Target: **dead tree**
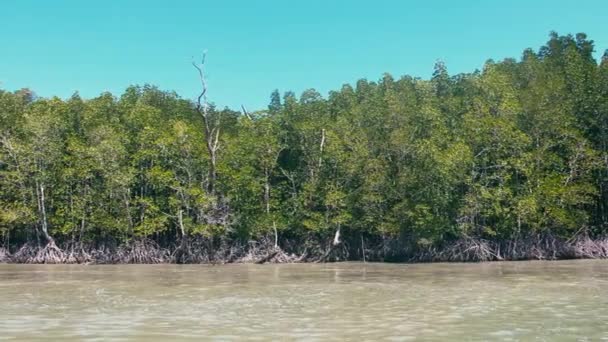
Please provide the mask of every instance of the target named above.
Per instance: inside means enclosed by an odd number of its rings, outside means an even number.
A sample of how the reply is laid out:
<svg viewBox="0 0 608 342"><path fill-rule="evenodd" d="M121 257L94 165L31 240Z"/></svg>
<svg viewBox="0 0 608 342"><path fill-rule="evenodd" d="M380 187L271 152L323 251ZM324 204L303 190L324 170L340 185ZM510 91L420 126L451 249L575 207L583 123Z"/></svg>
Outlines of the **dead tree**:
<svg viewBox="0 0 608 342"><path fill-rule="evenodd" d="M321 171L322 164L323 158L323 152L326 140L326 130L322 129L321 133L321 137L319 153L319 159L318 166L319 170L318 173L322 172ZM340 226L338 223L338 226L335 232L333 241L332 242L332 248L340 244L341 243L340 236Z"/></svg>
<svg viewBox="0 0 608 342"><path fill-rule="evenodd" d="M188 246L188 235L185 229L183 221L183 210L179 209L177 213L177 217L178 223L180 230L181 235L181 239L180 243L177 248L174 252L173 256L173 260L177 263L186 263L189 256L187 252Z"/></svg>
<svg viewBox="0 0 608 342"><path fill-rule="evenodd" d="M204 52L200 63L198 64L194 61L191 63L198 72L202 88L200 93L197 98L195 108L197 112L202 118L204 126L204 137L206 142L206 146L210 161L208 176L208 180L207 189L210 194L215 194L215 186L217 175L216 171L217 167L217 152L220 146L219 144L220 124L220 116L218 115L212 116L207 98L207 85L204 68L205 66L206 52Z"/></svg>
<svg viewBox="0 0 608 342"><path fill-rule="evenodd" d="M45 239L46 245L42 248L37 249L35 256L25 261L29 263L63 263L66 259L66 255L56 244L54 238L50 235L48 227L48 221L46 209L45 187L42 182L36 181L36 190L38 209L40 217L40 224L43 236Z"/></svg>
<svg viewBox="0 0 608 342"><path fill-rule="evenodd" d="M43 183L36 181L37 198L37 202L39 214L40 225L45 242L49 245L55 246L55 242L51 235L49 234L48 229L48 221L46 211L45 188Z"/></svg>
<svg viewBox="0 0 608 342"><path fill-rule="evenodd" d="M270 182L271 174L271 166L265 164L264 169L264 175L265 179L264 188L264 193L265 211L267 216L270 216L271 212L270 204L271 186ZM273 218L272 222L272 226L274 234L274 248L277 249L278 247L278 232L276 222L277 221ZM279 148L277 152L273 156L274 160L272 161L275 165L283 148ZM267 151L270 155L272 152L271 148L269 147Z"/></svg>

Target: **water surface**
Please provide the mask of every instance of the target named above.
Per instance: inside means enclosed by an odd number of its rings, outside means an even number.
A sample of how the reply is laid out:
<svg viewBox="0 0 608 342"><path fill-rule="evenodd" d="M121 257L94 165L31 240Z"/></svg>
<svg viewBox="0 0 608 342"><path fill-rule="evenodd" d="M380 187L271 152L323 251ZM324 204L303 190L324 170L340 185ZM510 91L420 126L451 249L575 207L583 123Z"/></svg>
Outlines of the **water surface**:
<svg viewBox="0 0 608 342"><path fill-rule="evenodd" d="M189 266L167 265L113 265L109 266L59 265L0 265L0 340L16 338L29 341L43 339L59 341L104 340L174 341L185 340L306 340L310 341L345 340L458 340L463 341L492 340L589 341L608 340L608 261L579 260L552 262L517 262L470 264L386 264L340 263L332 264Z"/></svg>

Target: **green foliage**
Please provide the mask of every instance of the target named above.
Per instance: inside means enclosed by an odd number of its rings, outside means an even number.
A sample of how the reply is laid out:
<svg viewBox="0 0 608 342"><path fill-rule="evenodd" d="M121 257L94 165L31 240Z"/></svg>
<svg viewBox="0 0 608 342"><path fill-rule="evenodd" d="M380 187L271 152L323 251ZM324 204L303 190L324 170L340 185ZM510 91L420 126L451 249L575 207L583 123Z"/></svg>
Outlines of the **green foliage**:
<svg viewBox="0 0 608 342"><path fill-rule="evenodd" d="M608 56L598 63L593 58L593 43L584 34L562 36L552 33L549 42L538 51L526 50L521 60L488 61L482 71L451 76L442 61L436 64L431 80L385 75L376 82L363 80L330 93L327 99L312 88L299 95L273 91L268 110L244 114L210 107L210 121L220 122L215 191L208 191L210 159L202 121L191 102L148 85L130 87L118 98L106 93L85 101L75 94L68 100L38 98L30 90L0 91L0 237L21 243L38 238L46 222L50 234L63 242L99 242L146 237L163 244L175 244L181 236L223 237L246 240L270 236L331 238L338 228L345 239L363 234L380 239L395 237L419 246L429 246L465 236L506 241L536 233L568 237L584 227L597 234L608 233Z"/></svg>

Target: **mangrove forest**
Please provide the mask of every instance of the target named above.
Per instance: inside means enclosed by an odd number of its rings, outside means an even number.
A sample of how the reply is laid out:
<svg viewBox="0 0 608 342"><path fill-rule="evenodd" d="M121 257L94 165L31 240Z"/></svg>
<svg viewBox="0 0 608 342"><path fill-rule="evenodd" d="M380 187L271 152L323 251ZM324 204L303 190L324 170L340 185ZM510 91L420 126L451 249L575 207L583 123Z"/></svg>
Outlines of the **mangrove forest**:
<svg viewBox="0 0 608 342"><path fill-rule="evenodd" d="M525 49L520 59L488 60L481 69L452 75L443 62L436 62L431 79L384 74L376 81L363 79L323 95L311 88L299 94L274 90L264 110L218 108L207 96L206 70L214 66L203 58L187 65L200 92L187 98L149 85L128 87L122 94L105 93L87 100L76 93L68 99L38 97L34 90L0 91L0 261L22 263L181 263L373 261L472 261L608 257L608 52L596 61L594 43L584 34L568 35L550 34L549 41L537 50Z"/></svg>

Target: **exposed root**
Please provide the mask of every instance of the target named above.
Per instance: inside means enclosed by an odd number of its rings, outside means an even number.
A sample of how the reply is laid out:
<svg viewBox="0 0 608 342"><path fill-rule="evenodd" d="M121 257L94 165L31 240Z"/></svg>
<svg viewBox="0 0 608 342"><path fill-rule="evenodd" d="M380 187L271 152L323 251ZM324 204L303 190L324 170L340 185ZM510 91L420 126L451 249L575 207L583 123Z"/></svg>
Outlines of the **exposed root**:
<svg viewBox="0 0 608 342"><path fill-rule="evenodd" d="M114 264L116 249L111 249L104 245L103 245L98 248L91 249L88 253L93 261L90 262L97 264Z"/></svg>
<svg viewBox="0 0 608 342"><path fill-rule="evenodd" d="M8 250L4 248L0 248L0 263L7 263L11 261L11 256Z"/></svg>
<svg viewBox="0 0 608 342"><path fill-rule="evenodd" d="M234 262L243 263L254 263L258 264L271 263L293 263L302 261L301 257L294 254L290 254L284 251L281 247L275 246L273 241L267 237L259 241L251 241L247 247L247 251L239 258Z"/></svg>
<svg viewBox="0 0 608 342"><path fill-rule="evenodd" d="M470 261L479 262L497 260L503 260L493 249L489 242L484 240L468 238L464 238L457 241L445 249L438 253L434 260L437 261L455 261L459 262Z"/></svg>
<svg viewBox="0 0 608 342"><path fill-rule="evenodd" d="M28 261L33 259L36 254L36 249L37 247L32 246L28 244L26 244L22 246L13 254L11 261L15 263L28 263Z"/></svg>
<svg viewBox="0 0 608 342"><path fill-rule="evenodd" d="M11 261L18 263L41 264L57 264L66 263L67 259L65 253L59 248L58 248L54 242L50 242L44 247L28 245L27 244L21 247L13 256Z"/></svg>
<svg viewBox="0 0 608 342"><path fill-rule="evenodd" d="M50 264L58 264L66 262L66 256L64 252L59 248L58 248L54 242L50 242L43 248L39 249L34 259L29 263Z"/></svg>
<svg viewBox="0 0 608 342"><path fill-rule="evenodd" d="M600 239L592 240L589 236L584 236L577 238L571 245L573 257L578 258L590 258L594 259L603 258L608 258L608 238L606 237Z"/></svg>
<svg viewBox="0 0 608 342"><path fill-rule="evenodd" d="M51 242L44 247L26 244L11 255L7 248L0 248L0 262L50 264L54 263L139 264L172 263L196 264L253 263L261 264L270 263L327 262L351 260L361 260L364 254L367 261L454 262L479 262L503 260L548 260L578 258L608 258L608 237L592 238L586 234L578 234L568 241L550 236L528 236L500 243L476 238L464 237L443 246L417 246L395 239L369 240L362 246L360 236L357 241L344 238L337 245L312 237L301 239L286 240L279 246L275 246L274 240L268 237L245 244L228 239L189 238L171 252L170 249L162 247L152 240L136 240L120 247L100 245L88 247L78 244L61 249Z"/></svg>
<svg viewBox="0 0 608 342"><path fill-rule="evenodd" d="M265 256L255 261L256 264L263 264L268 262L273 259L280 253L282 253L282 249L281 251L280 248L277 248L272 251L271 251Z"/></svg>
<svg viewBox="0 0 608 342"><path fill-rule="evenodd" d="M545 236L534 236L523 239L515 239L503 244L502 245L506 259L511 260L553 260L572 257L571 247L569 242L554 237L550 235Z"/></svg>
<svg viewBox="0 0 608 342"><path fill-rule="evenodd" d="M517 239L501 244L479 239L467 238L460 239L449 245L440 249L433 247L427 248L415 254L409 261L455 261L460 262L471 261L475 262L484 261L509 260L551 260L577 258L597 259L602 258L608 258L608 238L592 239L586 235L581 235L567 241L550 236L536 236L523 239Z"/></svg>
<svg viewBox="0 0 608 342"><path fill-rule="evenodd" d="M93 262L94 260L93 256L88 252L81 246L75 247L69 249L69 253L66 252L66 258L65 263L78 264L88 264Z"/></svg>
<svg viewBox="0 0 608 342"><path fill-rule="evenodd" d="M215 258L212 256L211 251L210 241L206 241L202 239L190 239L183 242L173 253L169 255L169 260L174 263L181 264L211 263L214 263Z"/></svg>
<svg viewBox="0 0 608 342"><path fill-rule="evenodd" d="M319 257L315 258L314 262L330 262L343 261L348 260L350 254L349 249L346 243L333 244L333 243L328 246L323 254Z"/></svg>
<svg viewBox="0 0 608 342"><path fill-rule="evenodd" d="M118 249L113 257L113 263L140 264L150 264L165 263L170 261L169 253L166 249L162 249L154 242L150 240L135 240L131 244L118 248Z"/></svg>

